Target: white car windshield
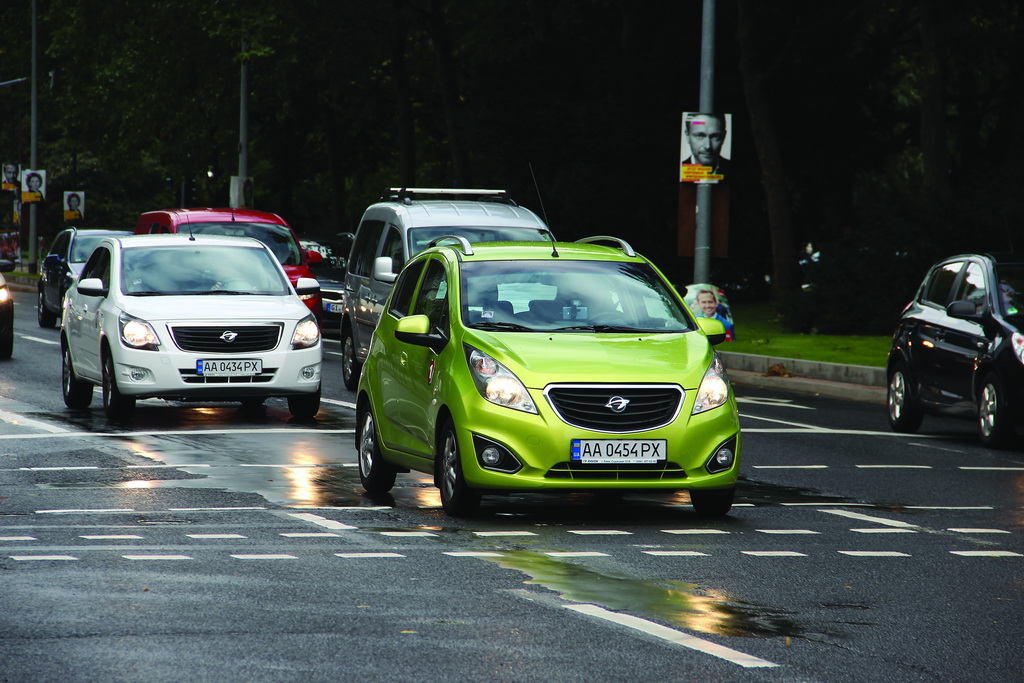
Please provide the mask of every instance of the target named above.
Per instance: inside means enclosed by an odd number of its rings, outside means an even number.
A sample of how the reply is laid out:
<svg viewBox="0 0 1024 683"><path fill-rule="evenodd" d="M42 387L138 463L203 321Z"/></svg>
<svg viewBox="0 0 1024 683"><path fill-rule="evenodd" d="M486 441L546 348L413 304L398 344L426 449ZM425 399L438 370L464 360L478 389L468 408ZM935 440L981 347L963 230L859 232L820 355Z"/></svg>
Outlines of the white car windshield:
<svg viewBox="0 0 1024 683"><path fill-rule="evenodd" d="M288 295L291 291L287 280L280 272L271 255L261 248L195 244L160 247L135 247L122 250L120 287L124 294L138 296L214 294L231 294Z"/></svg>
<svg viewBox="0 0 1024 683"><path fill-rule="evenodd" d="M462 316L466 324L474 328L507 331L628 332L680 333L696 329L669 286L646 264L603 261L560 261L483 261L462 263Z"/></svg>
<svg viewBox="0 0 1024 683"><path fill-rule="evenodd" d="M427 247L432 240L449 235L455 235L463 237L471 243L500 242L516 242L535 241L548 242L553 241L551 233L547 229L515 226L435 226L409 229L410 255L415 255Z"/></svg>

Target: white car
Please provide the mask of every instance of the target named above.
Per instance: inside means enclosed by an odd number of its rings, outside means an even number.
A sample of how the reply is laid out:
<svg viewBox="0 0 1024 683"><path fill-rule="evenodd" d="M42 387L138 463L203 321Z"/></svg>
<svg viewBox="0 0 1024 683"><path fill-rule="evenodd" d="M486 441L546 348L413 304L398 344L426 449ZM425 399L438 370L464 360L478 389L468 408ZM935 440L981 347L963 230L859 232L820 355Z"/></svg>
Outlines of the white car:
<svg viewBox="0 0 1024 683"><path fill-rule="evenodd" d="M292 416L310 419L320 407L322 347L319 325L299 295L318 292L317 280L300 277L294 289L273 252L253 238L175 234L109 237L100 241L76 282L68 289L62 314L62 388L65 405L80 410L90 405L94 385L102 387L103 403L108 418L115 420L131 418L137 399L152 397L185 401L238 401L247 406L259 406L267 397L287 397Z"/></svg>

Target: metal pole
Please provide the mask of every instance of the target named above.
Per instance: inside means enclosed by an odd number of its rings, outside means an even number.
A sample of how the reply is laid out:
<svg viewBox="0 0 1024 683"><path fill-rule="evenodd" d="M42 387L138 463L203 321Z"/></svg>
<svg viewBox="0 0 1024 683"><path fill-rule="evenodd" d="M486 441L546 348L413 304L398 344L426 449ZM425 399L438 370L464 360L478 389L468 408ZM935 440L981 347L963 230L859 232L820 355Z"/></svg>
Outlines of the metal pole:
<svg viewBox="0 0 1024 683"><path fill-rule="evenodd" d="M695 247L694 283L708 283L710 279L712 217L712 185L708 183L697 183L697 205ZM714 113L714 46L715 0L703 0L699 106L699 111L705 113Z"/></svg>
<svg viewBox="0 0 1024 683"><path fill-rule="evenodd" d="M30 166L32 170L38 170L37 141L37 127L38 111L37 107L38 93L37 62L37 23L36 0L32 0L31 47L31 121ZM28 273L33 274L37 273L37 202L31 202L29 208L29 254Z"/></svg>
<svg viewBox="0 0 1024 683"><path fill-rule="evenodd" d="M249 68L248 61L243 55L241 63L240 82L239 129L239 156L237 181L241 185L237 188L238 196L232 196L232 207L237 208L247 205L244 189L246 180L249 174L248 151L249 141L248 115L249 107ZM243 54L246 49L246 42L243 38L241 46ZM246 208L254 208L250 206Z"/></svg>

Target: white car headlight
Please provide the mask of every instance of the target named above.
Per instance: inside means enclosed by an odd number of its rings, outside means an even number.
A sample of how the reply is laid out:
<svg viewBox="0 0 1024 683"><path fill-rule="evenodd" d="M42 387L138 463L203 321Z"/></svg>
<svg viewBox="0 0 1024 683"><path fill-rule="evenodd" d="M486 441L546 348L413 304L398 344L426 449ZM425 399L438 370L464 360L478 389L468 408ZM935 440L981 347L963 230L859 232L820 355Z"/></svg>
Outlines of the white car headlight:
<svg viewBox="0 0 1024 683"><path fill-rule="evenodd" d="M1024 334L1015 331L1012 336L1012 347L1016 356L1021 363L1024 363Z"/></svg>
<svg viewBox="0 0 1024 683"><path fill-rule="evenodd" d="M537 414L537 409L525 386L509 369L488 355L476 349L467 346L467 356L472 377L481 396L491 403L529 413Z"/></svg>
<svg viewBox="0 0 1024 683"><path fill-rule="evenodd" d="M118 318L121 341L126 345L132 348L143 350L159 350L160 340L153 327L147 322L143 320L122 312Z"/></svg>
<svg viewBox="0 0 1024 683"><path fill-rule="evenodd" d="M6 302L11 298L10 293L7 287L0 287L0 303Z"/></svg>
<svg viewBox="0 0 1024 683"><path fill-rule="evenodd" d="M317 345L320 340L320 330L314 317L311 315L303 319L297 324L292 336L291 344L293 349L309 348Z"/></svg>
<svg viewBox="0 0 1024 683"><path fill-rule="evenodd" d="M730 390L724 367L719 356L715 354L712 362L705 374L698 389L692 413L695 415L719 407L727 402Z"/></svg>

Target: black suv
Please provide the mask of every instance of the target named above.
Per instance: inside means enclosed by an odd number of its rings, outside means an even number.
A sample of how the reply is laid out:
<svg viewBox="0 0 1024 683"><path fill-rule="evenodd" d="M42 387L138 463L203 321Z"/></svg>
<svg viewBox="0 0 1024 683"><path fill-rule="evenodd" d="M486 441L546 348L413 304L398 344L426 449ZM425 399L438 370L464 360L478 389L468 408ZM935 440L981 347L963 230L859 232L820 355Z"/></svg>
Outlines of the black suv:
<svg viewBox="0 0 1024 683"><path fill-rule="evenodd" d="M961 254L941 261L930 268L913 301L906 306L896 330L887 361L888 393L888 416L891 427L898 432L916 432L924 414L977 419L981 441L992 448L1002 445L1013 436L1016 426L1024 422L1024 253Z"/></svg>
<svg viewBox="0 0 1024 683"><path fill-rule="evenodd" d="M59 232L52 244L49 252L42 262L38 287L37 319L40 327L49 328L54 326L60 318L64 295L72 281L77 278L86 261L102 237L113 235L131 235L133 231L108 229L83 229L72 227Z"/></svg>

